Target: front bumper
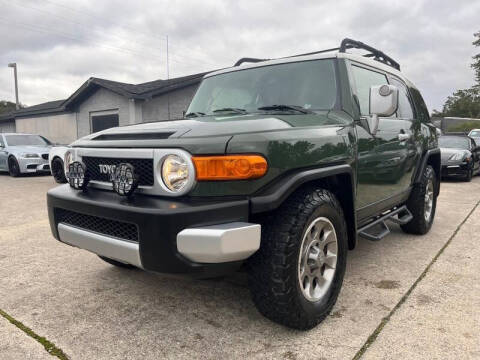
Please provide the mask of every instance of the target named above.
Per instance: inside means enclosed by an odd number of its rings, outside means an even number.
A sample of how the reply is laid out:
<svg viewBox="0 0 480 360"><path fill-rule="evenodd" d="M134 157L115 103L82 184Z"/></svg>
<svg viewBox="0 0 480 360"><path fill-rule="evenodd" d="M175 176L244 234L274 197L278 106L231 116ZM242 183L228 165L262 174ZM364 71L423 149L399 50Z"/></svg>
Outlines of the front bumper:
<svg viewBox="0 0 480 360"><path fill-rule="evenodd" d="M19 168L21 173L30 173L45 172L49 172L50 168L48 160L46 160L40 157L41 158L17 158L18 164L19 164Z"/></svg>
<svg viewBox="0 0 480 360"><path fill-rule="evenodd" d="M448 177L453 176L451 177L460 176L466 176L471 169L471 164L469 163L448 163L446 164L442 164L441 169L441 176L444 177Z"/></svg>
<svg viewBox="0 0 480 360"><path fill-rule="evenodd" d="M248 223L249 211L249 201L245 199L210 201L198 201L189 199L173 200L137 194L130 199L121 197L114 192L90 189L85 193L71 189L68 185L63 185L49 191L47 195L48 211L52 233L57 240L82 248L100 255L135 265L149 271L165 273L188 273L201 277L215 276L237 269L245 259L256 251L260 244L260 225ZM66 211L79 215L86 219L89 228L83 228L59 215ZM127 240L116 237L124 223L137 233ZM92 226L96 219L101 219L106 224L103 228L96 223Z"/></svg>

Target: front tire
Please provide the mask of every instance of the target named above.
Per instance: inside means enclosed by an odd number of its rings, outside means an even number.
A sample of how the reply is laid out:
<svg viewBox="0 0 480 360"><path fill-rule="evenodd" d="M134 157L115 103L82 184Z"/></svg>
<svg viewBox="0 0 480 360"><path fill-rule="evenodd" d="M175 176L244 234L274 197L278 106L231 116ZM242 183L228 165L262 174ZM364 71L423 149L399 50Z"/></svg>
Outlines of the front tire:
<svg viewBox="0 0 480 360"><path fill-rule="evenodd" d="M52 165L51 163L52 168L51 171L55 181L60 184L67 183L67 180L65 174L63 161L59 158L56 158L52 160Z"/></svg>
<svg viewBox="0 0 480 360"><path fill-rule="evenodd" d="M468 170L467 174L465 176L464 181L467 182L471 182L471 181L473 177L473 168L469 170Z"/></svg>
<svg viewBox="0 0 480 360"><path fill-rule="evenodd" d="M294 193L269 219L262 223L262 240L260 249L249 260L248 264L249 285L255 305L263 315L273 321L295 329L307 330L316 326L329 314L337 299L341 288L346 267L347 247L347 229L342 209L338 201L332 193L323 189L311 188Z"/></svg>
<svg viewBox="0 0 480 360"><path fill-rule="evenodd" d="M18 177L20 174L20 168L18 162L15 157L11 156L8 160L8 164L9 174L11 177Z"/></svg>
<svg viewBox="0 0 480 360"><path fill-rule="evenodd" d="M407 233L422 235L427 233L430 229L433 223L436 209L437 197L437 180L434 169L429 164L424 171L420 182L414 185L413 189L407 202L407 207L413 215L413 219L409 222L407 224L401 225L402 230Z"/></svg>

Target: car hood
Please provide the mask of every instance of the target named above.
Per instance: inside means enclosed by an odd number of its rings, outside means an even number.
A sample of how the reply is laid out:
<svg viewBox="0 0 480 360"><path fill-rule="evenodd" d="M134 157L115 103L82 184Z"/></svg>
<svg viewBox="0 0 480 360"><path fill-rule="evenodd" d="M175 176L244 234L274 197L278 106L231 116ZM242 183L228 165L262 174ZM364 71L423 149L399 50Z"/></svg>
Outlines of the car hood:
<svg viewBox="0 0 480 360"><path fill-rule="evenodd" d="M242 134L267 132L304 126L333 125L343 125L351 121L345 113L332 111L312 114L290 115L265 115L253 114L230 116L209 116L182 120L145 123L108 129L82 138L71 144L74 147L133 147L183 147L189 150L193 145L195 152L212 152L224 151L226 144L233 136ZM209 143L210 147L201 145Z"/></svg>
<svg viewBox="0 0 480 360"><path fill-rule="evenodd" d="M451 156L454 154L459 153L466 154L470 154L470 151L464 149L448 148L440 148L441 154L441 162L444 164L446 164Z"/></svg>
<svg viewBox="0 0 480 360"><path fill-rule="evenodd" d="M51 146L29 146L26 145L22 146L9 146L8 149L9 153L15 154L15 155L23 153L30 153L43 154L47 153L48 154L51 148Z"/></svg>

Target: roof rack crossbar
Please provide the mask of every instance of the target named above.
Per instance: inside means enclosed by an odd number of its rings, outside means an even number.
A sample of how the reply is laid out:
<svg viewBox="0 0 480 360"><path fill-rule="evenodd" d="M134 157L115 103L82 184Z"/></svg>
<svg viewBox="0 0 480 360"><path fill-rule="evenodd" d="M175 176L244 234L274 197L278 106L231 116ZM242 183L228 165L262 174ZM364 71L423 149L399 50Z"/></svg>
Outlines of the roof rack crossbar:
<svg viewBox="0 0 480 360"><path fill-rule="evenodd" d="M266 61L270 59L264 59L252 58L246 57L238 60L234 65L234 66L238 66L242 64L243 63L249 62L250 63L256 63Z"/></svg>
<svg viewBox="0 0 480 360"><path fill-rule="evenodd" d="M390 57L385 54L381 51L359 41L354 40L347 38L342 40L339 50L340 53L345 53L347 49L355 48L356 49L361 49L365 50L370 53L363 56L374 58L374 60L381 62L394 68L400 71L400 67L399 63L394 60Z"/></svg>
<svg viewBox="0 0 480 360"><path fill-rule="evenodd" d="M340 49L341 48L335 47L337 48L332 48L318 51L306 53L299 54L286 57L285 58L297 57L304 56L312 55L329 52L334 51L336 51Z"/></svg>

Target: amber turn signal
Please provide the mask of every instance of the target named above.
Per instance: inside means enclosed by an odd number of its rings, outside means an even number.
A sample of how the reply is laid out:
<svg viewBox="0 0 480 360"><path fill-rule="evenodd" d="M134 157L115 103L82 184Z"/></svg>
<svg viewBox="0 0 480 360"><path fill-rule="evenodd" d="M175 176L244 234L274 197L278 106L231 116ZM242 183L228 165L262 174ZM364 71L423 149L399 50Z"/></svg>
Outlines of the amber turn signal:
<svg viewBox="0 0 480 360"><path fill-rule="evenodd" d="M239 180L257 178L262 177L267 171L268 167L266 159L258 155L226 155L222 156L196 156L192 158L196 171L196 179L200 181L205 180Z"/></svg>

